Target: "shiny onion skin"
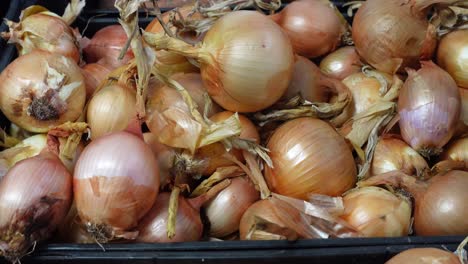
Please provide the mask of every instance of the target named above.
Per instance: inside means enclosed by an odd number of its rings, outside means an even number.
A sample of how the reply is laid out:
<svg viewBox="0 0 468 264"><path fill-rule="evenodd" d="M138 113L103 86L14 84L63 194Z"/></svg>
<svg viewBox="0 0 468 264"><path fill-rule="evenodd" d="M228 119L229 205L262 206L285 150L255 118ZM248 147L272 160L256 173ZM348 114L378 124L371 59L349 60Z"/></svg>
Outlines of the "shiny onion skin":
<svg viewBox="0 0 468 264"><path fill-rule="evenodd" d="M17 163L0 182L0 254L13 262L24 256L35 243L49 238L61 222L65 217L70 207L72 198L72 176L61 162L56 155L44 150L42 153L34 157L23 160Z"/></svg>
<svg viewBox="0 0 468 264"><path fill-rule="evenodd" d="M206 215L210 223L210 229L209 233L211 237L221 238L233 233L239 229L241 219L245 211L255 202L260 199L260 193L255 188L248 178L244 177L237 177L232 180L230 185L204 206Z"/></svg>
<svg viewBox="0 0 468 264"><path fill-rule="evenodd" d="M111 68L109 68L109 66L98 63L90 63L82 67L82 73L85 81L86 89L86 98L89 100L92 96L97 87L102 83L111 72Z"/></svg>
<svg viewBox="0 0 468 264"><path fill-rule="evenodd" d="M352 154L343 137L338 134L332 126L322 120L310 118L301 118L286 122L275 131L269 140L267 147L270 151L270 156L273 162L273 168L266 166L265 171L265 177L272 191L284 195L307 200L309 193L325 194L331 196L340 195L354 186L356 179L356 168Z"/></svg>
<svg viewBox="0 0 468 264"><path fill-rule="evenodd" d="M84 56L87 63L94 63L104 59L109 66L116 68L125 64L133 58L134 56L132 49L128 49L128 50L122 60L118 59L122 48L123 48L128 38L124 30L121 25L111 25L103 28L96 32L87 45L83 49Z"/></svg>
<svg viewBox="0 0 468 264"><path fill-rule="evenodd" d="M105 242L119 237L134 238L134 236L127 237L126 232L136 227L140 219L150 210L156 199L159 189L159 171L157 162L149 146L144 143L142 138L125 131L110 134L99 138L93 141L85 148L78 161L75 168L73 186L78 215L89 232L100 242Z"/></svg>
<svg viewBox="0 0 468 264"><path fill-rule="evenodd" d="M256 202L247 209L243 215L240 222L239 230L239 234L240 240L246 240L251 227L254 225L255 220L255 216L260 217L265 220L269 222L274 223L282 227L286 226L280 218L275 213L274 205L269 199L265 199Z"/></svg>
<svg viewBox="0 0 468 264"><path fill-rule="evenodd" d="M466 65L468 65L468 29L463 30L459 30L451 32L443 37L440 42L438 47L437 54L437 62L439 66L447 71L454 79L458 86L463 88L468 89L468 70Z"/></svg>
<svg viewBox="0 0 468 264"><path fill-rule="evenodd" d="M451 252L445 250L434 248L413 248L404 251L398 254L385 263L386 264L439 264L462 264L457 256Z"/></svg>
<svg viewBox="0 0 468 264"><path fill-rule="evenodd" d="M387 1L389 0L370 0L364 2L357 12L353 20L352 34L356 49L359 55L368 63L380 71L391 74L397 71L404 71L405 67L419 68L419 61L431 59L436 47L436 30L434 26L428 22L426 17L429 10L427 1L399 0Z"/></svg>
<svg viewBox="0 0 468 264"><path fill-rule="evenodd" d="M410 200L400 195L394 194L384 189L376 187L364 187L352 190L343 196L344 212L340 217L348 223L355 227L364 237L392 237L405 236L409 234L411 222L411 214L412 210Z"/></svg>
<svg viewBox="0 0 468 264"><path fill-rule="evenodd" d="M86 90L84 80L79 67L72 60L60 55L38 50L19 57L7 66L0 75L0 107L2 111L9 120L24 129L33 132L46 132L53 127L69 121L75 121L81 114L83 110L85 102Z"/></svg>
<svg viewBox="0 0 468 264"><path fill-rule="evenodd" d="M421 69L417 71L408 69L408 78L405 82L400 93L398 103L398 110L400 118L399 124L403 139L414 149L426 157L440 154L441 149L451 138L455 131L459 119L461 106L460 99L460 94L455 82L449 74L430 61L423 61Z"/></svg>
<svg viewBox="0 0 468 264"><path fill-rule="evenodd" d="M319 66L323 73L324 73L330 77L340 80L344 79L351 74L360 72L363 65L357 52L354 46L345 46L347 47L342 47L331 53L322 59Z"/></svg>
<svg viewBox="0 0 468 264"><path fill-rule="evenodd" d="M450 143L445 149L441 156L441 160L446 160L461 161L465 162L465 169L468 169L468 135L463 138L457 139Z"/></svg>
<svg viewBox="0 0 468 264"><path fill-rule="evenodd" d="M291 40L295 53L305 57L312 58L318 57L326 54L336 49L341 43L341 38L347 30L346 21L340 17L338 11L334 8L330 2L318 0L298 0L287 5L283 10L276 14L271 16L271 19L281 26L288 35Z"/></svg>

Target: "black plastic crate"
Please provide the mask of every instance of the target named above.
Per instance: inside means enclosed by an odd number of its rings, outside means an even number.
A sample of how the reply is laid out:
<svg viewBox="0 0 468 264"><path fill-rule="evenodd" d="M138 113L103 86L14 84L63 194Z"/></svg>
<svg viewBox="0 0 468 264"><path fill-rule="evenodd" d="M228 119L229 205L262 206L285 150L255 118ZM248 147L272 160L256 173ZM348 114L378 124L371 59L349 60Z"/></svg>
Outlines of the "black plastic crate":
<svg viewBox="0 0 468 264"><path fill-rule="evenodd" d="M410 248L421 247L432 247L455 251L458 245L465 237L459 236L427 237L410 236L394 238L357 238L335 239L319 239L292 241L231 241L141 244L104 244L102 248L96 244L83 245L79 244L51 244L43 243L38 246L31 255L24 257L20 262L24 264L56 264L60 263L107 264L128 263L145 264L150 263L175 264L196 263L237 264L256 263L260 264L269 263L287 263L368 264L383 263L400 252ZM82 31L86 27L84 35L90 37L100 28L117 23L117 10L90 10L91 3L74 24ZM22 9L33 4L43 5L52 11L61 15L68 1L48 0L12 0L4 17L17 22ZM0 40L0 73L17 55L15 45L7 45L5 41ZM153 18L142 12L139 25L144 28ZM334 1L341 11L346 11L343 7L344 0ZM3 128L9 123L1 114L2 118L0 124ZM6 26L3 22L0 28L0 32L7 30ZM5 260L0 258L0 264L9 263Z"/></svg>

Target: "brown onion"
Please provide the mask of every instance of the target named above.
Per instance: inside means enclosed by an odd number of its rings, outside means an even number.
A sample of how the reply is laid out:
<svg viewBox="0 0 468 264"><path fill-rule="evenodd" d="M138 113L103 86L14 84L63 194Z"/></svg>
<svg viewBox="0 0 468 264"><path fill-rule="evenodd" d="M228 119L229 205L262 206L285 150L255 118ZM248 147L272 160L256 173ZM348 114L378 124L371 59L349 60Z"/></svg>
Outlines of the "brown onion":
<svg viewBox="0 0 468 264"><path fill-rule="evenodd" d="M85 81L86 89L86 98L89 100L92 96L97 87L101 84L101 82L105 80L108 75L110 74L111 70L112 69L107 66L99 63L90 63L82 67L82 73Z"/></svg>
<svg viewBox="0 0 468 264"><path fill-rule="evenodd" d="M459 90L461 98L461 105L460 120L457 129L457 135L461 135L465 134L468 128L468 89L459 88Z"/></svg>
<svg viewBox="0 0 468 264"><path fill-rule="evenodd" d="M350 224L365 237L390 237L405 236L409 234L410 230L412 209L409 199L401 195L392 193L384 189L376 187L364 187L352 190L343 196L343 200L345 211L340 217Z"/></svg>
<svg viewBox="0 0 468 264"><path fill-rule="evenodd" d="M451 252L440 249L434 248L412 248L404 251L398 254L384 264L427 264L431 263L436 264L462 264L457 256Z"/></svg>
<svg viewBox="0 0 468 264"><path fill-rule="evenodd" d="M461 106L460 101L460 95L456 84L450 75L429 60L428 62L422 62L422 68L417 71L408 68L409 77L405 82L399 96L398 107L400 118L399 123L403 139L414 149L426 157L436 155L440 153L441 149L451 138L455 131L459 119Z"/></svg>
<svg viewBox="0 0 468 264"><path fill-rule="evenodd" d="M342 36L346 33L348 25L337 9L329 1L315 0L299 0L288 4L283 10L276 14L270 17L283 28L291 40L295 52L300 55L305 57L312 58L324 55L336 49L341 44Z"/></svg>
<svg viewBox="0 0 468 264"><path fill-rule="evenodd" d="M51 53L44 51L36 50L25 55L18 57L4 69L0 76L0 108L10 121L31 132L45 132L53 127L69 121L75 121L82 113L85 104L86 90L84 80L80 69L75 62L70 59L60 55Z"/></svg>
<svg viewBox="0 0 468 264"><path fill-rule="evenodd" d="M343 137L338 134L332 126L322 120L310 118L300 118L288 122L277 129L270 138L267 146L270 151L270 156L273 162L273 168L266 166L265 171L265 176L268 183L272 190L281 194L306 200L309 193L315 193L333 196L339 195L353 187L356 181L356 168L352 154Z"/></svg>
<svg viewBox="0 0 468 264"><path fill-rule="evenodd" d="M144 139L145 143L149 145L156 157L158 161L159 172L160 178L160 183L161 187L163 187L170 183L171 175L170 170L173 166L176 153L175 149L167 146L159 142L157 137L154 133L148 132L143 134Z"/></svg>
<svg viewBox="0 0 468 264"><path fill-rule="evenodd" d="M360 72L363 65L357 52L354 46L347 46L338 49L325 57L320 63L320 69L327 75L333 78L340 80L344 79L351 74Z"/></svg>
<svg viewBox="0 0 468 264"><path fill-rule="evenodd" d="M466 136L462 138L455 140L448 145L443 153L442 152L441 159L444 160L451 160L455 161L464 162L465 164L465 169L468 169L468 137Z"/></svg>
<svg viewBox="0 0 468 264"><path fill-rule="evenodd" d="M440 42L438 47L437 54L437 61L439 66L447 71L454 79L458 86L468 89L468 70L466 65L468 65L468 29L463 30L458 30L450 33L443 37Z"/></svg>

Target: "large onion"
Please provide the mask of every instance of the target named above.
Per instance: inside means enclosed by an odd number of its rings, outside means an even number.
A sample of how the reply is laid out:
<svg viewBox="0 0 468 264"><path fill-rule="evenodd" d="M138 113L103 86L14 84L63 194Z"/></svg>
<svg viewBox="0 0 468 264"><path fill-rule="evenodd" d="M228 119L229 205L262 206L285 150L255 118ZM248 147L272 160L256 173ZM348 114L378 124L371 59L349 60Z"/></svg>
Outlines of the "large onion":
<svg viewBox="0 0 468 264"><path fill-rule="evenodd" d="M439 154L442 148L451 138L455 131L459 119L461 106L458 88L451 76L433 63L429 62L422 62L422 69L417 71L409 69L408 71L409 77L405 82L399 96L398 107L400 118L399 123L402 137L411 147L425 156L430 156Z"/></svg>
<svg viewBox="0 0 468 264"><path fill-rule="evenodd" d="M68 121L75 121L82 113L85 101L86 93L85 84L80 69L75 62L70 59L60 55L37 50L22 56L21 56L8 65L0 76L0 108L10 121L29 131L36 132L45 132L52 127L59 125Z"/></svg>
<svg viewBox="0 0 468 264"><path fill-rule="evenodd" d="M341 80L354 73L357 73L361 70L362 64L354 46L347 46L338 49L325 57L320 63L320 69L326 74L331 77L336 79Z"/></svg>
<svg viewBox="0 0 468 264"><path fill-rule="evenodd" d="M404 251L395 256L384 264L427 264L431 263L436 264L462 264L457 256L451 252L440 249L434 248L412 248Z"/></svg>
<svg viewBox="0 0 468 264"><path fill-rule="evenodd" d="M460 87L468 89L468 29L463 30L458 30L450 33L443 37L440 42L437 52L437 59L438 65L444 69L453 77L455 81Z"/></svg>
<svg viewBox="0 0 468 264"><path fill-rule="evenodd" d="M281 194L302 199L307 199L309 193L315 193L333 196L339 195L353 187L356 181L356 168L352 154L344 139L327 123L318 119L308 118L300 118L288 122L277 129L270 138L267 146L270 150L270 156L273 162L273 169L267 166L265 170L265 176L268 183L272 190Z"/></svg>

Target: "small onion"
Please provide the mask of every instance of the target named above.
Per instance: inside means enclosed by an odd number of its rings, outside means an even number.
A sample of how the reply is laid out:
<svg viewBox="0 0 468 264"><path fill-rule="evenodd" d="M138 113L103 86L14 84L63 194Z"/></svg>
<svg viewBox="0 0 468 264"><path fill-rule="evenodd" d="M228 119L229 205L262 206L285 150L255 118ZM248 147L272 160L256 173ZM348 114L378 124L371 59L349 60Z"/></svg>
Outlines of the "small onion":
<svg viewBox="0 0 468 264"><path fill-rule="evenodd" d="M37 50L19 57L7 66L0 76L0 108L9 120L26 130L33 132L45 132L53 127L69 121L75 121L81 114L85 105L86 90L84 80L80 69L75 62L63 56L43 51Z"/></svg>
<svg viewBox="0 0 468 264"><path fill-rule="evenodd" d="M405 236L409 234L411 222L411 204L409 200L401 195L394 194L384 189L376 187L364 187L350 191L344 195L343 200L345 211L340 217L353 226L365 237L390 237Z"/></svg>
<svg viewBox="0 0 468 264"><path fill-rule="evenodd" d="M443 153L442 152L441 159L443 160L447 160L460 161L465 162L465 169L468 169L468 137L466 137L455 140L448 145Z"/></svg>
<svg viewBox="0 0 468 264"><path fill-rule="evenodd" d="M468 29L463 30L459 30L451 32L442 38L439 44L437 52L437 59L438 65L449 73L460 87L468 89L468 71L467 67L468 63Z"/></svg>
<svg viewBox="0 0 468 264"><path fill-rule="evenodd" d="M270 138L267 146L270 151L270 156L273 162L273 168L266 166L265 175L267 181L272 190L284 195L302 199L307 199L308 193L315 193L333 196L340 195L354 186L356 179L356 168L352 154L343 137L338 134L332 126L322 120L310 118L300 118L288 122L277 129Z"/></svg>
<svg viewBox="0 0 468 264"><path fill-rule="evenodd" d="M91 131L91 138L95 139L112 132L123 131L128 125L130 121L136 114L136 99L135 92L129 88L119 84L111 84L101 89L93 96L89 102L87 110L87 121Z"/></svg>
<svg viewBox="0 0 468 264"><path fill-rule="evenodd" d="M440 249L434 248L412 248L404 251L398 254L384 264L427 264L431 263L436 264L462 264L457 256L451 252Z"/></svg>
<svg viewBox="0 0 468 264"><path fill-rule="evenodd" d="M237 177L232 179L231 183L227 188L222 191L204 206L207 217L210 223L210 236L218 238L224 237L238 230L242 216L247 209L255 202L260 199L260 195L248 178L242 177Z"/></svg>
<svg viewBox="0 0 468 264"><path fill-rule="evenodd" d="M422 62L422 68L417 71L408 69L409 78L405 81L399 96L398 107L400 118L399 123L403 139L414 149L426 157L436 155L440 153L441 149L451 138L455 131L459 119L461 106L458 88L450 75L433 63L429 62Z"/></svg>
<svg viewBox="0 0 468 264"><path fill-rule="evenodd" d="M89 99L91 98L93 94L96 89L101 83L101 82L105 80L107 76L111 73L111 69L107 66L99 63L90 63L82 67L82 73L85 81L86 89L86 98Z"/></svg>
<svg viewBox="0 0 468 264"><path fill-rule="evenodd" d="M347 46L338 49L325 57L320 63L320 69L327 75L338 80L342 80L353 73L357 73L361 71L362 63L359 56L356 51L355 47L351 46Z"/></svg>

